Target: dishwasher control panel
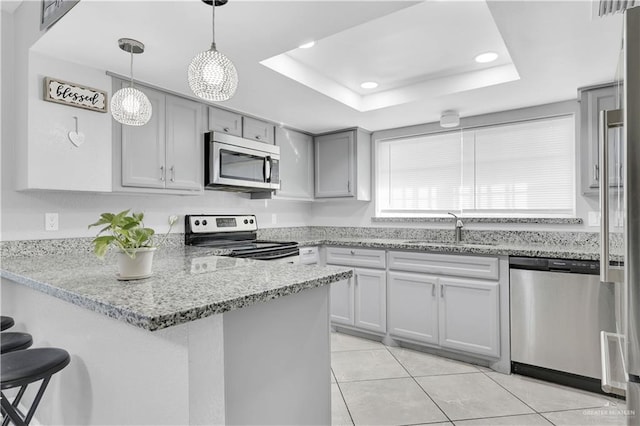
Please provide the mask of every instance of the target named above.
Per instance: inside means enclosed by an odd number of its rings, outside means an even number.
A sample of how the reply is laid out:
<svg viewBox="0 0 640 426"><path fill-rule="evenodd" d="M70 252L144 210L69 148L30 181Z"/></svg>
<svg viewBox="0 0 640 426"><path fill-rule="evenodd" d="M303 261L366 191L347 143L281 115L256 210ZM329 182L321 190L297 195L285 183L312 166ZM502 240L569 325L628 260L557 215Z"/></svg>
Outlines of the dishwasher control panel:
<svg viewBox="0 0 640 426"><path fill-rule="evenodd" d="M510 269L516 269L533 270L559 272L586 274L599 274L599 262L591 260L570 260L560 259L538 258L516 257L511 257L509 260Z"/></svg>

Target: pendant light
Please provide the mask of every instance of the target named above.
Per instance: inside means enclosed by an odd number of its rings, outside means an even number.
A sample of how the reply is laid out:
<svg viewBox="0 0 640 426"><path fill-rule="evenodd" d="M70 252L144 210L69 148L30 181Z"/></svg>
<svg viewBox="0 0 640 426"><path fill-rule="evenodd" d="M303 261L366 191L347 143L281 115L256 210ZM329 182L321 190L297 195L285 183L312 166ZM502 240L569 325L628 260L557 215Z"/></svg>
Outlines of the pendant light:
<svg viewBox="0 0 640 426"><path fill-rule="evenodd" d="M188 69L188 79L189 85L194 94L203 99L211 101L224 101L229 99L234 95L237 88L238 80L236 68L230 60L216 49L215 38L215 10L216 6L221 6L227 3L227 0L205 0L201 0L205 3L212 6L212 43L210 49L199 54L193 59Z"/></svg>
<svg viewBox="0 0 640 426"><path fill-rule="evenodd" d="M144 93L134 87L133 80L133 54L140 54L144 52L144 44L136 40L127 38L122 38L118 40L119 48L131 54L130 67L130 74L131 78L129 87L124 87L113 94L110 105L113 118L122 124L134 126L141 126L147 123L151 117L152 113L152 107L150 101Z"/></svg>

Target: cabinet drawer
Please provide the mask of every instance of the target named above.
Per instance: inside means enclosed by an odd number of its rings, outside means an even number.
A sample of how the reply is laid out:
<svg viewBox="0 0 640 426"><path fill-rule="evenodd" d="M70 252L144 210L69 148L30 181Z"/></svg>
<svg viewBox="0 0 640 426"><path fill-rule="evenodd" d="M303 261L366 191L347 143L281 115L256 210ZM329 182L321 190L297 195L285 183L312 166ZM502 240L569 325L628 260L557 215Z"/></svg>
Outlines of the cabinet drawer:
<svg viewBox="0 0 640 426"><path fill-rule="evenodd" d="M408 252L390 251L388 261L390 270L394 270L429 273L434 274L498 280L499 276L499 263L497 258L493 257L488 257L457 255L451 255L416 252Z"/></svg>
<svg viewBox="0 0 640 426"><path fill-rule="evenodd" d="M250 139L270 144L274 144L275 125L248 117L244 117L242 128L243 138Z"/></svg>
<svg viewBox="0 0 640 426"><path fill-rule="evenodd" d="M326 263L336 265L354 266L374 268L384 269L386 267L385 250L378 250L340 247L327 247L327 254Z"/></svg>
<svg viewBox="0 0 640 426"><path fill-rule="evenodd" d="M242 135L242 116L238 114L228 111L212 107L209 107L209 130L211 131L222 132L241 137Z"/></svg>
<svg viewBox="0 0 640 426"><path fill-rule="evenodd" d="M317 264L319 259L318 254L318 247L303 247L299 249L299 262L302 264Z"/></svg>

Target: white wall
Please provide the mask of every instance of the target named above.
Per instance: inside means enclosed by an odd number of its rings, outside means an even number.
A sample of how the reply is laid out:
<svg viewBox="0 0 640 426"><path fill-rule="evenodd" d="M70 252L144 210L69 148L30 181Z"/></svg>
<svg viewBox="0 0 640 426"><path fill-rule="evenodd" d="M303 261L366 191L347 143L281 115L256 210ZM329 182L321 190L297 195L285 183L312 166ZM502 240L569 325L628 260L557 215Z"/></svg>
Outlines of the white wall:
<svg viewBox="0 0 640 426"><path fill-rule="evenodd" d="M260 227L307 226L311 208L308 202L273 200L251 200L248 195L208 190L201 196L133 195L63 191L17 191L16 188L26 186L28 164L52 162L50 167L29 171L31 182L46 182L48 178L61 188L67 178L75 180L75 189L81 189L90 178L92 186L100 182L111 184L110 153L111 135L111 119L109 115L42 101L42 77L46 75L110 91L110 80L103 72L56 59L29 53L28 49L40 36L38 25L40 2L22 2L14 14L2 13L2 88L1 199L2 203L1 234L3 240L79 237L95 235L95 229L88 230L87 225L94 222L102 212L123 210L129 208L145 212L147 219L144 223L162 232L167 229L167 216L173 214L225 213L256 214ZM65 139L66 133L74 127L73 115L79 116L79 130L87 134L85 145L92 144L94 151L77 150ZM59 213L59 231L44 232L44 216L46 212ZM62 172L58 176L55 169L72 167L74 161L85 161L86 157L92 159L80 167L73 167L75 175ZM179 232L184 229L181 221L174 231ZM73 158L78 152L84 153L79 159Z"/></svg>

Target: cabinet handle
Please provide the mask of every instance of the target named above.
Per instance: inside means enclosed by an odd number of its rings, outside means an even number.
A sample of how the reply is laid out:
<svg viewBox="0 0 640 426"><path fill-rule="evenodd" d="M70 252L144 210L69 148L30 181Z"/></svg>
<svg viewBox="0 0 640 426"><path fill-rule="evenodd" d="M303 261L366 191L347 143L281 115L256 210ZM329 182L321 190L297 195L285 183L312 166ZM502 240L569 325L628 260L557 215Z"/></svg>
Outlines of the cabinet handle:
<svg viewBox="0 0 640 426"><path fill-rule="evenodd" d="M175 182L175 170L174 166L171 166L170 171L171 172L171 176L170 180L171 182Z"/></svg>
<svg viewBox="0 0 640 426"><path fill-rule="evenodd" d="M228 133L230 130L228 127L224 127L223 130L223 131Z"/></svg>
<svg viewBox="0 0 640 426"><path fill-rule="evenodd" d="M435 297L436 296L435 291L435 289L436 287L434 283L432 286L432 297Z"/></svg>
<svg viewBox="0 0 640 426"><path fill-rule="evenodd" d="M444 298L445 296L445 288L443 284L440 288L440 292L441 298Z"/></svg>
<svg viewBox="0 0 640 426"><path fill-rule="evenodd" d="M255 137L257 140L261 140L261 136L260 135L256 135Z"/></svg>
<svg viewBox="0 0 640 426"><path fill-rule="evenodd" d="M599 181L599 168L598 164L594 164L593 167L593 178L595 182Z"/></svg>
<svg viewBox="0 0 640 426"><path fill-rule="evenodd" d="M350 254L353 255L355 255L355 251L354 250L350 250Z"/></svg>
<svg viewBox="0 0 640 426"><path fill-rule="evenodd" d="M347 184L347 192L350 192L351 191L350 186L350 181L348 181Z"/></svg>
<svg viewBox="0 0 640 426"><path fill-rule="evenodd" d="M160 166L161 175L160 180L164 182L165 180L165 175L164 166Z"/></svg>

